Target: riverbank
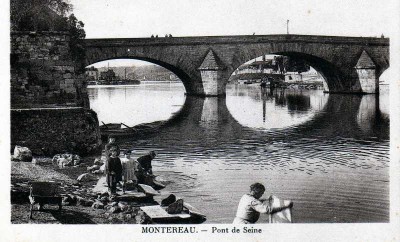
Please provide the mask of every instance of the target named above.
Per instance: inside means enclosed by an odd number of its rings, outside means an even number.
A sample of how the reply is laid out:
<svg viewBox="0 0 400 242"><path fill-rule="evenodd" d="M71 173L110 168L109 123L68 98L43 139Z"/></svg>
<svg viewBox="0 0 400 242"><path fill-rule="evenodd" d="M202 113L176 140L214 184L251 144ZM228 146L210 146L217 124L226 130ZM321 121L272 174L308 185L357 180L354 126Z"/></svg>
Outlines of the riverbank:
<svg viewBox="0 0 400 242"><path fill-rule="evenodd" d="M111 201L105 202L107 196L94 193L92 190L102 175L93 175L94 179L77 181L77 177L87 171L87 167L91 165L94 157L86 157L80 165L71 167L59 168L51 162L51 158L35 158L37 163L25 162L17 162L11 161L11 223L16 224L24 224L28 223L41 224L129 224L144 223L146 219L143 214L139 210L139 206L154 204L154 200L140 203L116 202ZM61 183L60 192L63 198L63 204L62 211L58 212L58 205L45 205L43 211L33 213L33 219L29 219L30 203L28 198L30 186L29 183L37 180L46 181L53 181ZM103 200L104 207L97 207L93 205L99 200Z"/></svg>

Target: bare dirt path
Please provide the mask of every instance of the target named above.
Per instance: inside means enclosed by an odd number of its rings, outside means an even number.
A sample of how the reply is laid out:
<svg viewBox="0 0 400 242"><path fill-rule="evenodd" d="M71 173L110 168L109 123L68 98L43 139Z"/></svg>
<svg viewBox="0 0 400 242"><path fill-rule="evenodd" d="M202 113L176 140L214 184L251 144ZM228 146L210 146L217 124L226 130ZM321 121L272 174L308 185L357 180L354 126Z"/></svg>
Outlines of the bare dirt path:
<svg viewBox="0 0 400 242"><path fill-rule="evenodd" d="M104 208L96 208L82 204L79 199L95 201L101 200L98 194L92 191L97 182L103 175L97 175L97 179L91 181L79 182L75 179L81 174L87 172L87 167L93 164L89 161L84 162L78 166L61 168L51 162L49 157L47 162L39 164L34 164L30 162L11 162L11 223L16 224L125 224L136 224L141 218L137 218L139 211L139 206L154 203L153 201L143 203L109 202L104 203ZM29 219L30 207L29 197L30 181L55 181L61 183L61 195L64 197L68 196L73 197L78 200L71 204L63 205L61 212L58 211L58 206L45 204L43 211L33 213L33 219Z"/></svg>

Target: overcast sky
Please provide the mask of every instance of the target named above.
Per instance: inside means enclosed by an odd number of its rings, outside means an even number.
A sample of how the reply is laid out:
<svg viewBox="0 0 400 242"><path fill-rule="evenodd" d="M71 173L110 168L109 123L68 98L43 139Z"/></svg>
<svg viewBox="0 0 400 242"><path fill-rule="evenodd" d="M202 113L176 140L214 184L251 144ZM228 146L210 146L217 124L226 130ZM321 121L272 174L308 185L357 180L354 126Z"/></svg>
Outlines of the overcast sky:
<svg viewBox="0 0 400 242"><path fill-rule="evenodd" d="M379 36L383 33L387 37L390 33L390 28L393 23L392 14L394 9L391 1L371 0L311 0L307 1L291 0L195 0L69 0L74 6L74 14L85 23L85 30L88 38L139 37L147 37L157 34L161 37L168 33L175 36L228 35L263 34L286 34L286 22L289 18L289 33L294 34L335 35L354 36Z"/></svg>

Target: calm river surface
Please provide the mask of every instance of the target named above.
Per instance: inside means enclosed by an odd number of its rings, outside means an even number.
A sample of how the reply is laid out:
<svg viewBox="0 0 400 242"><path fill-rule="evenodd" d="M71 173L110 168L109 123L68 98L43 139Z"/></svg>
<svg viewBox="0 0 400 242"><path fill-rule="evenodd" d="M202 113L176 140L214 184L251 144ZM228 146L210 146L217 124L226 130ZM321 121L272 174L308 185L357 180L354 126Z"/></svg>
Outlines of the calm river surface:
<svg viewBox="0 0 400 242"><path fill-rule="evenodd" d="M121 140L121 148L132 149L135 157L154 149L159 154L153 162L153 170L168 187L161 192L165 194L174 193L207 215L207 223L232 223L241 195L247 192L251 183L262 182L267 188L265 196L273 195L294 201L293 216L294 222L304 223L325 222L389 222L389 137L388 92L383 89L379 99L372 95L353 95L325 94L318 90L262 90L256 85L228 85L226 99L185 97L182 84L142 84L134 86L97 86L88 88L91 108L98 113L99 121L106 123L121 122L130 126L151 122L155 132ZM265 223L268 216L261 216L259 223Z"/></svg>

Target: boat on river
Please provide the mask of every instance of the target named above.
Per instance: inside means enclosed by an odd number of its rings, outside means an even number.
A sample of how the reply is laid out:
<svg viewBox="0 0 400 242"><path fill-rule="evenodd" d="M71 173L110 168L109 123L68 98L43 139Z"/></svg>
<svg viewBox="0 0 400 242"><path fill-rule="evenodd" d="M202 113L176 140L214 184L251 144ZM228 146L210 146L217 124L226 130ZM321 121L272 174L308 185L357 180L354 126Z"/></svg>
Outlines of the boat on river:
<svg viewBox="0 0 400 242"><path fill-rule="evenodd" d="M137 130L122 123L110 123L106 124L103 122L102 121L103 125L100 125L100 129L101 137L104 141L105 140L111 135L117 137L124 137L131 136L137 134Z"/></svg>
<svg viewBox="0 0 400 242"><path fill-rule="evenodd" d="M106 140L110 134L111 135L117 137L130 137L134 135L142 135L148 132L152 132L156 131L159 127L163 125L165 123L162 121L156 121L156 122L145 124L136 125L133 127L131 127L123 123L110 123L106 124L102 121L103 125L100 125L100 130L102 140Z"/></svg>

